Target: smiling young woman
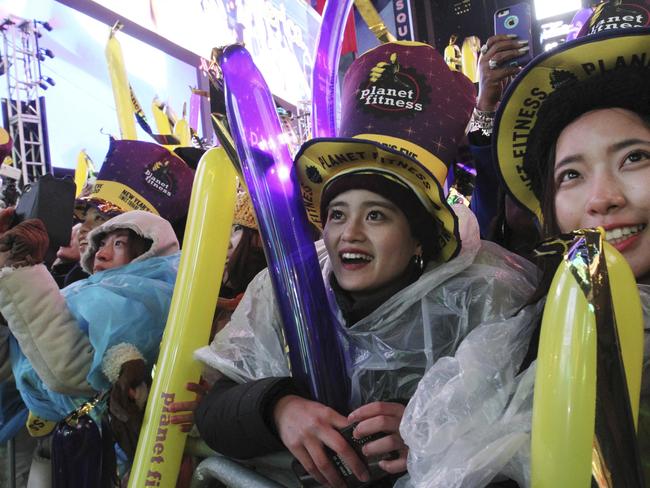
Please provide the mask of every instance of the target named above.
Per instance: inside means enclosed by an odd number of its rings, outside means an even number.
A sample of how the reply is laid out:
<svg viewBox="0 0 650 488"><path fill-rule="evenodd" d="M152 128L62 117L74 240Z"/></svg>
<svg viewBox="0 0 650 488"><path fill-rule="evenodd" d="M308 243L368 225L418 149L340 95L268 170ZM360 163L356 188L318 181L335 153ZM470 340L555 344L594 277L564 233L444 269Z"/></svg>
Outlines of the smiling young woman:
<svg viewBox="0 0 650 488"><path fill-rule="evenodd" d="M637 113L625 109L610 108L591 111L579 116L564 129L557 140L554 170L555 210L558 227L564 232L580 228L605 227L606 239L625 256L637 278L647 280L650 269L650 233L648 226L650 215L650 125Z"/></svg>
<svg viewBox="0 0 650 488"><path fill-rule="evenodd" d="M650 4L647 0L633 3L602 2L582 29L585 35L536 57L512 82L496 114L493 150L501 177L510 197L536 218L543 238L583 228L605 227L607 240L623 254L636 277L645 320L644 356L637 439L646 476L650 476L650 246L648 224L650 216L650 71L646 61L650 55L650 36L647 13ZM406 412L401 429L413 454L408 467L416 482L432 486L484 486L499 473L513 481L509 486L529 486L532 406L539 335L524 338L528 350L524 362L512 364L520 374L511 381L492 383L494 369L481 367L467 351L486 348L492 335L476 329L463 343L453 360L462 375L436 364L427 373ZM561 256L542 260L543 274L535 294L529 299L543 305ZM446 398L471 398L461 414L448 415L451 401L440 401L442 391ZM639 22L620 23L622 16ZM535 319L538 332L541 316Z"/></svg>
<svg viewBox="0 0 650 488"><path fill-rule="evenodd" d="M340 412L309 398L291 378L282 329L268 271L262 272L251 282L230 323L218 333L210 346L198 350L195 356L224 375L203 399L195 413L196 424L208 445L227 456L242 459L287 449L316 481L329 486L342 486L341 474L327 454L333 450L358 479L385 476L370 486L388 486L406 470L407 449L398 430L405 405L426 369L443 357L452 355L464 337L481 323L503 324L503 334L526 334L521 325L531 321L526 312L514 317L534 288L535 272L529 262L479 239L477 222L466 207L451 208L442 187L476 99L473 84L461 74L451 72L431 46L412 42L385 43L355 60L345 78L342 93L342 120L338 138L308 140L296 155L295 165L308 217L323 233L324 243L316 243L321 270L332 306L342 322L331 333L339 335L350 355L350 411ZM364 459L355 453L339 431L355 423L354 438L380 433L384 437L365 444L363 454L384 457L371 473ZM280 482L286 486L297 486L297 478L286 472ZM375 90L386 95L367 98Z"/></svg>

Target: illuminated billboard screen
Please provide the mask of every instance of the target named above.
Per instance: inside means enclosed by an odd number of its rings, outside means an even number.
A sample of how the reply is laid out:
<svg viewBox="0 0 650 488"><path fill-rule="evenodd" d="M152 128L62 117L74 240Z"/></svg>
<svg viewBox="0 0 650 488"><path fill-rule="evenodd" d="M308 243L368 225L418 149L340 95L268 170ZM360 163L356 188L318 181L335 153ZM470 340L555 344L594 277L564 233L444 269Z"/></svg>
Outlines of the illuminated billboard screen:
<svg viewBox="0 0 650 488"><path fill-rule="evenodd" d="M238 42L243 42L275 95L295 105L300 101L310 98L311 71L313 64L313 54L320 24L320 17L308 3L300 0L187 0L180 2L173 0L94 0L100 5L131 21L204 58L209 58L212 48Z"/></svg>
<svg viewBox="0 0 650 488"><path fill-rule="evenodd" d="M558 16L569 12L574 13L582 7L582 3L581 0L535 0L534 3L536 16L537 20L545 19L551 17Z"/></svg>

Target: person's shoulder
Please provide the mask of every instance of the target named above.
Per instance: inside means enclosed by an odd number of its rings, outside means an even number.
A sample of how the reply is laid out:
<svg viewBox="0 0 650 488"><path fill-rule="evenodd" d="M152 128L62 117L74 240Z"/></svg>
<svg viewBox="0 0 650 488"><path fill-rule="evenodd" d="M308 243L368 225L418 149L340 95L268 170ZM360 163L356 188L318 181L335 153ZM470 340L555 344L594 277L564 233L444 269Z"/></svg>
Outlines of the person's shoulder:
<svg viewBox="0 0 650 488"><path fill-rule="evenodd" d="M244 296L248 295L250 297L260 297L265 296L269 293L273 293L271 276L269 268L264 268L251 280L246 289L244 293Z"/></svg>
<svg viewBox="0 0 650 488"><path fill-rule="evenodd" d="M536 275L538 270L536 266L531 261L504 248L498 244L487 240L482 240L480 249L476 257L475 264L490 267L494 272L515 273L529 275Z"/></svg>
<svg viewBox="0 0 650 488"><path fill-rule="evenodd" d="M501 288L517 288L523 293L527 293L534 289L537 284L539 273L537 267L526 259L505 249L497 244L489 241L481 241L480 247L471 264L461 271L455 278L464 282L466 291L478 287Z"/></svg>

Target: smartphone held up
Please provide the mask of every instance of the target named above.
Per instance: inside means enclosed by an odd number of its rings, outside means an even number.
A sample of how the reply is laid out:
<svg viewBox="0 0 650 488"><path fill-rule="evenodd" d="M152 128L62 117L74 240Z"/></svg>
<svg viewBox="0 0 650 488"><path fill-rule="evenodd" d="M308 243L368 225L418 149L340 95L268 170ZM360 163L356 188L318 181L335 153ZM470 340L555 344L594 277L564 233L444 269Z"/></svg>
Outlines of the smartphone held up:
<svg viewBox="0 0 650 488"><path fill-rule="evenodd" d="M504 63L509 66L524 66L533 59L532 44L532 15L529 3L520 3L508 7L497 10L494 14L494 29L495 35L501 35L516 36L517 41L528 41L527 45L530 48L524 52L519 56Z"/></svg>

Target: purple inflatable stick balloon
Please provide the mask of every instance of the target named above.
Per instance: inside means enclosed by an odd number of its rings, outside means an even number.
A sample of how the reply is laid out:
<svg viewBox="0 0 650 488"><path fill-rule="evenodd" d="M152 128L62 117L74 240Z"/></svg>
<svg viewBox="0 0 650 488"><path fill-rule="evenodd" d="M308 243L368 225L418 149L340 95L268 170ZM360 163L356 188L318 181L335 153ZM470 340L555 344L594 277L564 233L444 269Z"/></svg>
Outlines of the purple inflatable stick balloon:
<svg viewBox="0 0 650 488"><path fill-rule="evenodd" d="M228 118L241 162L244 176L256 214L288 345L292 376L308 388L313 398L341 412L348 412L349 383L343 351L339 341L338 324L329 307L324 285L313 242L309 237L308 224L292 159L287 146L282 140L282 131L273 100L265 81L246 49L237 44L225 48L220 62L225 82L225 93Z"/></svg>
<svg viewBox="0 0 650 488"><path fill-rule="evenodd" d="M190 99L189 122L190 127L198 134L198 121L200 109L200 98L201 98L199 94L192 91Z"/></svg>
<svg viewBox="0 0 650 488"><path fill-rule="evenodd" d="M570 24L570 28L564 41L567 42L575 39L580 32L584 24L586 23L593 12L593 8L585 8L578 11L574 16Z"/></svg>
<svg viewBox="0 0 650 488"><path fill-rule="evenodd" d="M346 21L354 0L328 0L323 11L321 27L319 33L315 58L315 63L312 75L312 137L337 137L337 123L336 119L338 70L340 55L340 49L344 34Z"/></svg>

